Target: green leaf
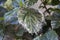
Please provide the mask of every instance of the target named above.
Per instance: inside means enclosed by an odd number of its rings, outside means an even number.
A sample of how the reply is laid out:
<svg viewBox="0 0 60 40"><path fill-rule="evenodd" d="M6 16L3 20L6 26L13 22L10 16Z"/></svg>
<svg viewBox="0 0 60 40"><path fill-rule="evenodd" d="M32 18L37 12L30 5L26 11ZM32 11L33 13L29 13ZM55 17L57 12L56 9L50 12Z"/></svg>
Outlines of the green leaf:
<svg viewBox="0 0 60 40"><path fill-rule="evenodd" d="M13 9L12 2L12 0L7 0L4 4L4 8L8 9L9 10Z"/></svg>
<svg viewBox="0 0 60 40"><path fill-rule="evenodd" d="M51 30L47 32L43 35L41 36L39 36L33 39L34 40L58 40L58 36L55 31Z"/></svg>
<svg viewBox="0 0 60 40"><path fill-rule="evenodd" d="M19 2L20 7L23 7L23 3L22 0L20 0L20 4Z"/></svg>
<svg viewBox="0 0 60 40"><path fill-rule="evenodd" d="M46 5L47 4L51 4L52 0L45 0L43 3Z"/></svg>
<svg viewBox="0 0 60 40"><path fill-rule="evenodd" d="M55 29L59 28L60 26L60 21L58 21L52 20L51 23L52 28Z"/></svg>
<svg viewBox="0 0 60 40"><path fill-rule="evenodd" d="M45 0L43 3L46 5L54 5L52 6L57 5L60 3L60 1L59 0Z"/></svg>
<svg viewBox="0 0 60 40"><path fill-rule="evenodd" d="M36 33L40 30L41 26L40 23L42 19L41 20L42 15L36 10L31 8L23 8L25 9L20 9L18 15L18 17L19 23L23 25L26 30L30 33Z"/></svg>
<svg viewBox="0 0 60 40"><path fill-rule="evenodd" d="M50 8L47 10L56 11L54 12L59 12L60 14L60 9L56 8Z"/></svg>
<svg viewBox="0 0 60 40"><path fill-rule="evenodd" d="M37 2L39 0L25 0L25 3L28 3L28 6L30 6Z"/></svg>
<svg viewBox="0 0 60 40"><path fill-rule="evenodd" d="M52 0L51 4L54 5L58 5L60 2L59 0Z"/></svg>
<svg viewBox="0 0 60 40"><path fill-rule="evenodd" d="M56 28L59 28L60 26L60 13L58 12L54 12L52 16L52 17L51 21L52 19L51 24L54 29ZM52 24L52 22L53 22L53 23Z"/></svg>

